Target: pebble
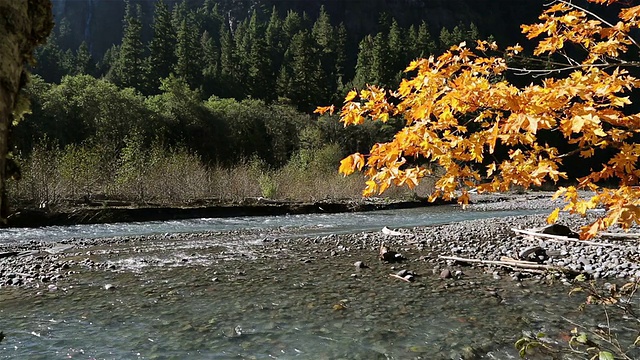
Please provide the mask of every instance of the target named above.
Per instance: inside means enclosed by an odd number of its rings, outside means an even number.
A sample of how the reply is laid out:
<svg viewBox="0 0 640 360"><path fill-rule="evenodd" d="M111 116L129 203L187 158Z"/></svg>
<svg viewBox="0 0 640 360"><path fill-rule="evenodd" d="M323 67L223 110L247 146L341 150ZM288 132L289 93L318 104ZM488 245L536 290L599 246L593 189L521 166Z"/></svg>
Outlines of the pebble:
<svg viewBox="0 0 640 360"><path fill-rule="evenodd" d="M368 268L368 267L364 262L360 261L356 261L354 264L354 266L358 269Z"/></svg>

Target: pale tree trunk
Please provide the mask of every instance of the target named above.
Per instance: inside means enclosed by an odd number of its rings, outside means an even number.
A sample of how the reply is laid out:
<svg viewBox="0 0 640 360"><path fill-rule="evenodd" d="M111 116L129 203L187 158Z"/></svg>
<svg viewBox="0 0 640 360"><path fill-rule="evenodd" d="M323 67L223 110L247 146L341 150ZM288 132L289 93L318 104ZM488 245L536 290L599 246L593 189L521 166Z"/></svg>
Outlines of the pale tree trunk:
<svg viewBox="0 0 640 360"><path fill-rule="evenodd" d="M14 111L19 100L21 90L27 82L28 74L24 66L33 61L33 52L36 46L45 42L53 26L51 4L50 0L0 0L0 219L4 221L8 215L8 211L6 195L7 161L7 156L9 149L9 141L10 129L14 120Z"/></svg>

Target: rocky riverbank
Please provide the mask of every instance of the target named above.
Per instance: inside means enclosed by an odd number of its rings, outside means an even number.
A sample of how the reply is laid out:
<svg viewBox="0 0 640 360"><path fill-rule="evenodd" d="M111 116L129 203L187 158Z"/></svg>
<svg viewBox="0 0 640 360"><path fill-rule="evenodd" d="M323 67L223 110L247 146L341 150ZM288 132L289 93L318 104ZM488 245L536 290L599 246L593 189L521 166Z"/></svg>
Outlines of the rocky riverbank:
<svg viewBox="0 0 640 360"><path fill-rule="evenodd" d="M303 261L324 261L332 257L344 258L344 266L351 267L356 277L375 265L385 264L384 271L405 270L400 277L409 274L412 282L422 276L462 279L469 270L484 272L496 279L506 277L518 282L524 279L547 280L565 279L579 273L584 273L594 278L613 278L640 279L640 251L637 240L601 239L602 245L590 245L579 242L553 241L528 237L514 232L512 228L527 229L545 226L545 215L529 215L468 221L437 226L312 237L298 236L295 229L255 230L90 239L71 239L52 244L34 242L19 244L4 244L0 246L0 286L41 286L55 288L61 280L72 283L75 274L84 271L134 271L145 266L183 266L197 264L205 265L216 263L217 259L288 258ZM502 209L550 209L558 205L548 199L548 194L476 198L476 204L470 206L469 211L478 211ZM568 271L551 271L536 269L520 269L488 264L471 264L441 257L466 258L480 260L498 261L505 257L519 259L527 252L539 257L535 259L542 265L560 268ZM400 254L405 260L390 265L379 259L380 246L383 242L387 248ZM586 218L564 215L559 222L575 230L596 217L595 213ZM150 255L125 258L133 253Z"/></svg>

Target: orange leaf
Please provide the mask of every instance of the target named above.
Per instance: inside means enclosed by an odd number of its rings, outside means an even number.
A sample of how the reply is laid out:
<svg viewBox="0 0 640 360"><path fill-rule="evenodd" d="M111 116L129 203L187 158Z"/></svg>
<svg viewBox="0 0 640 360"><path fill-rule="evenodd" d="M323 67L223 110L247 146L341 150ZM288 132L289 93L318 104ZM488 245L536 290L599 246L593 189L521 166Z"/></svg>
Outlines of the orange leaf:
<svg viewBox="0 0 640 360"><path fill-rule="evenodd" d="M321 115L326 114L324 113L329 112L331 116L332 115L333 115L335 109L334 105L330 105L332 106L318 107L314 110L314 113L317 113Z"/></svg>

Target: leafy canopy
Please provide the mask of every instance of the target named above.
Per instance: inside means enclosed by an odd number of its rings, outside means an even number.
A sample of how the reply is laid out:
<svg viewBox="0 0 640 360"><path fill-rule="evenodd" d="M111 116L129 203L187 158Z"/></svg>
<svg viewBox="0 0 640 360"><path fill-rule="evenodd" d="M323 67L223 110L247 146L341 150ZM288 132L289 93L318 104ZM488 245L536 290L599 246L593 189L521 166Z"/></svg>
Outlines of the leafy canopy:
<svg viewBox="0 0 640 360"><path fill-rule="evenodd" d="M584 215L587 210L602 206L608 211L601 218L583 229L582 237L587 238L616 223L626 228L640 221L638 159L640 155L640 144L632 141L640 130L640 114L629 110L630 94L640 83L628 70L640 64L629 60L631 48L640 48L632 34L640 26L640 6L621 9L616 24L607 22L596 14L564 0L556 0L539 16L540 23L520 27L527 38L539 40L531 58L527 58L530 69L509 67L511 60L523 58L521 45L507 47L502 56L496 56L498 47L494 42L478 41L472 49L464 43L452 47L441 56L413 60L405 71L414 76L403 80L396 91L388 91L373 85L348 93L339 115L345 125L362 124L366 118L386 122L390 116L402 116L407 124L389 142L375 144L367 155L355 153L342 160L339 171L345 175L365 168L366 183L365 196L382 193L392 185L413 187L431 171L415 159L425 159L440 166L444 172L437 181L432 198L456 199L464 205L469 201L468 189L473 186L480 192L508 191L514 184L527 188L551 180L567 179L567 174L560 169L564 158L575 155L588 160L599 149L609 149L614 155L572 186L560 188L554 196L567 200L563 210ZM541 132L559 133L572 148L564 153L542 141ZM504 78L511 71L534 79L530 85L519 86ZM612 189L601 187L602 181L618 181L619 187ZM588 0L605 7L618 0ZM508 154L499 160L495 153L498 146ZM333 112L334 107L319 107L316 113ZM555 221L561 209L556 209L548 218L549 222ZM590 190L586 198L578 190Z"/></svg>

